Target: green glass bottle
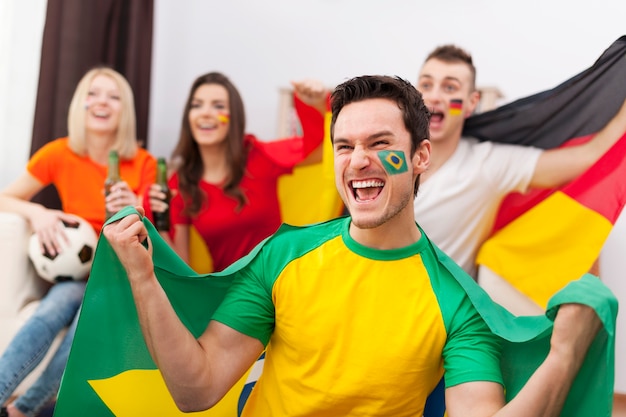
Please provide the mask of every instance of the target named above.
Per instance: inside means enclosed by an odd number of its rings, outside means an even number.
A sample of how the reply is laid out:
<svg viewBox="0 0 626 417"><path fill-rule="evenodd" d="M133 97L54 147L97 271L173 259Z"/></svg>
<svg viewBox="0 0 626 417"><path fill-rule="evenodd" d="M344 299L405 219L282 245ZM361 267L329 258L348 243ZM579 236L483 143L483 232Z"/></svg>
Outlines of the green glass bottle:
<svg viewBox="0 0 626 417"><path fill-rule="evenodd" d="M162 212L154 212L153 215L156 229L159 231L170 231L170 212L169 207L171 196L171 192L167 183L167 166L165 158L158 158L157 163L157 175L156 182L161 188L161 190L166 196L163 201L167 204L166 210Z"/></svg>
<svg viewBox="0 0 626 417"><path fill-rule="evenodd" d="M120 172L119 155L117 151L111 150L108 157L108 171L104 186L105 190L105 197L109 195L112 186L121 180L120 176ZM114 213L109 212L105 204L105 219L108 220Z"/></svg>

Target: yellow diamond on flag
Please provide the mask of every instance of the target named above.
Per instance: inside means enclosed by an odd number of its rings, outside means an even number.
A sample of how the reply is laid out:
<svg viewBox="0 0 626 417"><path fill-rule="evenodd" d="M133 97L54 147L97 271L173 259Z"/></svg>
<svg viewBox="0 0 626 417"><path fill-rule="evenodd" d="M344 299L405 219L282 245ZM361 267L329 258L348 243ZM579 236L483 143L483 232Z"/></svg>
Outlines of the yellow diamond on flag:
<svg viewBox="0 0 626 417"><path fill-rule="evenodd" d="M236 383L221 401L209 410L192 413L184 413L178 409L166 386L159 370L144 370L137 369L125 371L112 377L104 379L87 381L101 399L116 417L175 416L223 416L236 417L237 413L239 398L246 380L246 376Z"/></svg>

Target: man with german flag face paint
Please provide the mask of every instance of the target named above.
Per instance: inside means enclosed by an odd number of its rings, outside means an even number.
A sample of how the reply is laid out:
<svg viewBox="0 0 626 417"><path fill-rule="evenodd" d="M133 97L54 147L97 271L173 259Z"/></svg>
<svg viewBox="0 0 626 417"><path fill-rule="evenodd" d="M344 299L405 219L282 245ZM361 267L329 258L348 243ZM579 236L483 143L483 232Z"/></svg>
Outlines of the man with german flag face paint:
<svg viewBox="0 0 626 417"><path fill-rule="evenodd" d="M437 245L472 275L476 275L475 259L479 248L491 232L500 203L506 195L512 192L525 192L531 188L555 188L570 182L584 172L603 155L626 132L626 102L612 120L589 141L583 145L545 150L524 146L501 144L488 141L482 142L462 136L465 121L477 107L480 97L475 85L476 71L470 54L455 45L445 45L437 48L428 55L420 71L416 85L432 115L430 121L430 137L432 149L429 168L422 174L422 185L415 204L415 218Z"/></svg>
<svg viewBox="0 0 626 417"><path fill-rule="evenodd" d="M242 416L424 416L426 399L445 375L445 399L448 417L525 416L558 415L573 380L601 323L593 309L579 304L562 303L555 319L551 343L553 351L515 398L506 403L501 368L501 337L490 330L471 292L485 297L474 281L434 245L413 219L413 207L420 176L430 164L431 144L428 138L429 114L417 90L405 79L383 76L361 76L340 84L332 94L331 138L333 146L336 185L351 215L304 227L283 226L248 255L216 275L232 281L225 297L198 339L182 323L155 275L148 230L141 218L142 208L106 225L103 233L126 271L147 346L177 406L187 412L207 409L216 404L265 351L263 371L243 408Z"/></svg>

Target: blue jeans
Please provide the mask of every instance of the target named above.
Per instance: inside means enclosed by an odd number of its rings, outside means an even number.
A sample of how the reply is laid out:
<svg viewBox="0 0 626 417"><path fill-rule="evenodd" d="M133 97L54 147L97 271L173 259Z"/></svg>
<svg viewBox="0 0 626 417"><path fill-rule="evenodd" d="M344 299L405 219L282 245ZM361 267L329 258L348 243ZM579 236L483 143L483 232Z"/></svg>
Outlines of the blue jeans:
<svg viewBox="0 0 626 417"><path fill-rule="evenodd" d="M86 281L69 281L55 284L42 299L35 312L20 329L0 358L0 404L5 403L20 383L44 358L55 338L65 327L69 326L67 333L42 374L24 394L15 401L14 405L23 413L29 416L34 416L44 406L55 397L58 392L62 375L65 368L76 327L77 318L85 290Z"/></svg>

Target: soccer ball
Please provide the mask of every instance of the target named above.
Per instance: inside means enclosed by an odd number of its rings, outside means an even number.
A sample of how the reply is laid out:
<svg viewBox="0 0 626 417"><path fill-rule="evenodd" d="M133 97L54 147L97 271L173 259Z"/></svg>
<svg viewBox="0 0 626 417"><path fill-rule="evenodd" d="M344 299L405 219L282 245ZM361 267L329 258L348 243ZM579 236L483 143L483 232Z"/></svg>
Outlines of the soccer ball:
<svg viewBox="0 0 626 417"><path fill-rule="evenodd" d="M30 239L28 251L29 257L38 275L44 279L53 283L72 280L83 280L87 278L92 264L98 238L91 225L82 218L78 224L73 224L62 222L68 241L59 236L59 241L62 248L62 252L53 257L47 252L43 254L37 234L33 234Z"/></svg>

